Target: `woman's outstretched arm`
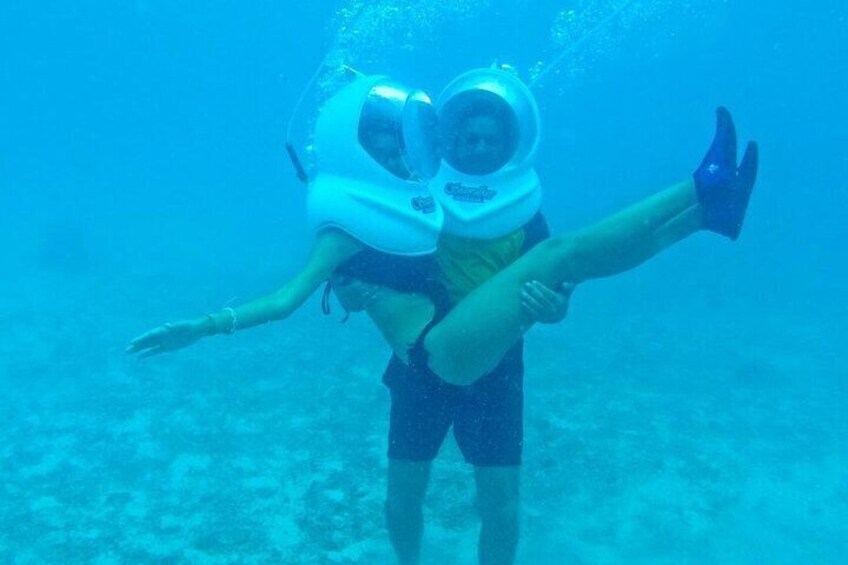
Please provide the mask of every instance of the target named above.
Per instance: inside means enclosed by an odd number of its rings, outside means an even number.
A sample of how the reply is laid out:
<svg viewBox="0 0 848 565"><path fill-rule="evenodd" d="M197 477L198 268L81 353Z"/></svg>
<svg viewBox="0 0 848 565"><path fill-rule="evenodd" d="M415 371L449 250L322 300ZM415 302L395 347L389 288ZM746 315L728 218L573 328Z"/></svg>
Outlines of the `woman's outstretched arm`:
<svg viewBox="0 0 848 565"><path fill-rule="evenodd" d="M362 248L361 244L343 232L330 229L319 233L304 267L278 290L233 308L225 308L219 311L192 319L166 323L147 332L132 340L126 351L141 357L146 357L186 347L204 337L243 329L286 318L299 308L320 285L329 278L335 268Z"/></svg>

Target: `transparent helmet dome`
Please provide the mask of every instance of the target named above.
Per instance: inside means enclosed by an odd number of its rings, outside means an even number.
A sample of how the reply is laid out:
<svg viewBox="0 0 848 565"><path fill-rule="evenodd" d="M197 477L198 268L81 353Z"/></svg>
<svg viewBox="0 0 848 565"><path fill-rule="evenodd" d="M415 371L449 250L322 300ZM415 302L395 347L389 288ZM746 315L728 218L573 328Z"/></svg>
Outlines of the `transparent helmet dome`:
<svg viewBox="0 0 848 565"><path fill-rule="evenodd" d="M285 142L285 148L300 180L307 183L314 179L317 169L317 160L315 144L315 136L318 120L321 115L321 109L340 91L345 89L356 80L359 74L329 54L320 64L300 95L287 124Z"/></svg>
<svg viewBox="0 0 848 565"><path fill-rule="evenodd" d="M447 86L437 101L441 150L444 160L454 169L464 174L477 176L490 175L507 168L522 166L532 159L538 144L540 133L540 122L538 108L532 94L514 73L496 68L474 69L459 76Z"/></svg>

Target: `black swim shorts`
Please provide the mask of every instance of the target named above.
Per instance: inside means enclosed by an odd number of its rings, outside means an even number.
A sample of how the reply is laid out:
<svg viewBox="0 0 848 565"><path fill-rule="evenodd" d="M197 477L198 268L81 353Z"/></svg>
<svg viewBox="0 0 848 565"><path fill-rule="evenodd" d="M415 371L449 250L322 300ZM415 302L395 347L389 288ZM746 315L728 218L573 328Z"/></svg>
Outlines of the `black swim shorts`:
<svg viewBox="0 0 848 565"><path fill-rule="evenodd" d="M394 355L390 361L382 379L391 392L391 407L388 455L390 459L412 461L429 461L435 458L451 425L458 445L466 461L474 466L520 466L523 443L523 343L519 342L505 356L495 370L468 386L457 386L446 383L426 368L412 369Z"/></svg>

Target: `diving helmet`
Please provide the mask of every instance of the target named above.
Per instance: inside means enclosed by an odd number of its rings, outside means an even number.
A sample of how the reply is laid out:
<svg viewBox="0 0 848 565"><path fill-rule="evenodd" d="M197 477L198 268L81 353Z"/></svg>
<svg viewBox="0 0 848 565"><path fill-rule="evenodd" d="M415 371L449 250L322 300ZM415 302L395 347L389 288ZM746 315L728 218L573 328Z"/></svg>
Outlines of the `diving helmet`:
<svg viewBox="0 0 848 565"><path fill-rule="evenodd" d="M468 238L488 239L502 236L522 226L536 214L541 204L541 188L533 163L540 136L540 117L535 99L528 87L512 71L501 68L481 68L463 73L447 86L437 99L439 137L443 162L430 184L431 192L445 210L444 232Z"/></svg>
<svg viewBox="0 0 848 565"><path fill-rule="evenodd" d="M309 184L307 203L309 223L315 231L330 227L341 229L378 251L402 255L419 255L434 252L444 217L440 206L429 193L427 182L435 173L439 165L436 112L428 96L421 91L408 88L384 76L370 76L354 73L350 82L339 89L319 110L313 136L315 173Z"/></svg>

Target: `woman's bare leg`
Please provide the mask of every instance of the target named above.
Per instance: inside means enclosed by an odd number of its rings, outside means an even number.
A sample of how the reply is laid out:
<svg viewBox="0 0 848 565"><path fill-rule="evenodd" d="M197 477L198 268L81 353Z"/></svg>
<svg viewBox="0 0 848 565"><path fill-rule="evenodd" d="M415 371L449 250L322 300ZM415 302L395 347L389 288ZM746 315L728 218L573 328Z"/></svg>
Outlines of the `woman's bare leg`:
<svg viewBox="0 0 848 565"><path fill-rule="evenodd" d="M429 332L424 342L430 368L449 383L469 384L494 368L505 353L522 335L525 321L519 297L522 286L528 281L537 280L554 289L564 282L577 282L614 275L631 269L700 229L701 212L696 200L694 183L690 180L675 185L619 212L590 227L540 243L524 256L461 301L450 314Z"/></svg>
<svg viewBox="0 0 848 565"><path fill-rule="evenodd" d="M683 213L698 206L693 180L686 180L615 213L595 224L558 238L561 244L556 247L558 252L548 259L556 264L538 267L548 272L549 280L540 281L557 286L565 281L578 283L588 280L616 275L638 266L670 245L700 229L700 223L689 225L685 232L669 242L667 224Z"/></svg>
<svg viewBox="0 0 848 565"><path fill-rule="evenodd" d="M668 247L700 229L707 229L735 240L739 235L757 175L758 149L756 142L749 142L738 166L736 159L736 133L729 111L721 107L716 110L716 131L710 148L691 180L687 180L625 209L590 227L542 243L461 301L447 317L427 334L423 344L430 368L449 383L469 384L491 370L527 327L521 310L520 291L526 282L537 280L551 288L559 287L563 282L578 282L613 275L634 268Z"/></svg>

